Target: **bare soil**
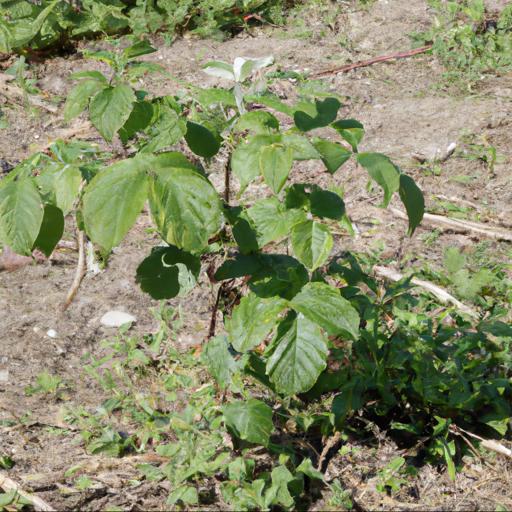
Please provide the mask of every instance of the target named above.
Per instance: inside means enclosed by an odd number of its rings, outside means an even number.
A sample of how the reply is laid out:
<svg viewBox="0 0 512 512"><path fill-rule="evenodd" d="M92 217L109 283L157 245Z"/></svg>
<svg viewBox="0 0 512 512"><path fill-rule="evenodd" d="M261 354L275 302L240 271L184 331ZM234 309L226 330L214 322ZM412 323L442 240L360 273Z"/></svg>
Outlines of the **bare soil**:
<svg viewBox="0 0 512 512"><path fill-rule="evenodd" d="M0 448L17 462L9 474L25 488L34 491L59 509L96 509L115 506L138 509L165 509L166 490L153 483L130 490L127 482L137 474L134 465L86 455L77 434L63 439L51 430L62 424L62 405L96 406L101 402L101 391L81 371L85 353L101 354L100 341L116 332L100 326L99 318L110 309L123 310L138 317L132 333L142 335L158 327L149 309L157 303L141 292L134 280L136 267L158 241L147 229L150 217L143 215L122 244L113 253L106 271L86 277L74 302L64 314L59 310L74 276L76 253L63 250L55 262L35 264L11 273L0 272L0 372L0 419L17 420L15 427L0 427ZM435 194L462 199L478 205L481 221L511 226L512 222L512 75L489 76L470 92L442 85L443 67L429 54L381 64L326 78L332 91L346 97L342 114L362 121L367 131L364 149L380 151L394 158L422 187L429 206ZM320 71L351 61L407 50L412 46L408 34L427 28L433 19L424 1L379 0L367 8L347 4L327 31L320 15L312 10L308 21L309 37L298 37L295 27L255 29L224 42L183 38L168 47L157 37L154 41L159 50L150 57L179 78L206 87L220 82L201 73L200 65L210 59L232 60L235 56L259 56L273 54L280 68ZM399 451L382 431L379 446L360 445L357 456L334 457L327 470L354 492L355 505L361 509L495 510L498 505L512 510L511 462L497 457L488 464L470 459L454 484L443 471L425 465L414 485L393 498L376 492L374 476ZM387 211L379 209L380 193L366 191L366 177L349 165L337 174L336 183L345 189L347 208L360 233L356 239L342 238L338 243L338 250L379 250L398 270L417 261L438 262L447 246L471 249L477 241L467 235L441 232L435 244L426 246L423 236L432 230L425 225L412 240L405 238L406 224ZM64 133L67 128L60 116L42 111L35 114L13 103L3 106L10 126L0 131L0 159L14 164ZM204 285L185 300L172 302L183 309L184 326L178 335L178 344L185 347L202 343L207 332L215 291ZM445 162L438 176L421 169L414 155L430 159L441 156L452 141L464 149L464 136L470 134L493 145L502 157L491 175L483 163L455 156ZM102 67L77 55L54 58L36 66L40 87L49 97L65 97L72 84L67 78L71 72ZM24 390L43 371L59 375L73 385L62 402L35 395L27 397ZM95 465L101 486L81 492L70 492L63 472L84 459ZM178 86L173 81L151 76L140 86L155 94L175 93ZM295 171L297 181L322 178L320 163L306 162ZM510 262L510 245L490 241L489 254ZM284 97L293 97L293 84L283 79L272 87ZM222 158L213 166L212 182L222 190ZM100 137L91 129L87 138L100 143ZM262 189L253 185L249 193L262 194ZM467 183L461 183L460 176L472 177ZM47 335L49 329L56 330L56 338ZM314 508L321 510L325 505L322 501Z"/></svg>

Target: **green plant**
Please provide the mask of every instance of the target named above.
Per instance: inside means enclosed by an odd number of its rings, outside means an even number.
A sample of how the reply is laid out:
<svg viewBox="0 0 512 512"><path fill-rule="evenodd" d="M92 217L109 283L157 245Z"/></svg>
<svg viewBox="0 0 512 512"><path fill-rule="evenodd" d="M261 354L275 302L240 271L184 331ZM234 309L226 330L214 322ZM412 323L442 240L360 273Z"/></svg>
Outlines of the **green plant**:
<svg viewBox="0 0 512 512"><path fill-rule="evenodd" d="M47 372L43 372L37 376L36 383L34 386L28 386L25 391L27 395L31 395L36 393L51 394L56 394L63 385L63 381L60 377L52 375Z"/></svg>
<svg viewBox="0 0 512 512"><path fill-rule="evenodd" d="M491 18L487 12L483 0L444 1L438 0L431 0L430 3L436 14L434 25L428 32L412 36L423 44L428 42L433 43L433 53L447 66L447 76L450 80L459 78L471 82L478 81L485 73L507 71L512 67L512 6L506 6L496 19Z"/></svg>

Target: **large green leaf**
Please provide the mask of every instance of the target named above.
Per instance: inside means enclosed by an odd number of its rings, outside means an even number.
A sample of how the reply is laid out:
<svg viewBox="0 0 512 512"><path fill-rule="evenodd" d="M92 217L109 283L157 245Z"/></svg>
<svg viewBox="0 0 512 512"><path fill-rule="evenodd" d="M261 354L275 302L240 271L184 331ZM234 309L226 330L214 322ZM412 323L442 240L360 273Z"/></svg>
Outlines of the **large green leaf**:
<svg viewBox="0 0 512 512"><path fill-rule="evenodd" d="M283 311L288 302L278 297L263 299L252 293L247 296L242 298L239 305L234 309L231 318L227 321L226 326L230 341L234 348L239 352L245 352L260 344L267 336L276 324L279 318L279 314Z"/></svg>
<svg viewBox="0 0 512 512"><path fill-rule="evenodd" d="M151 295L151 297L158 300L163 299L169 299L178 296L182 296L186 294L194 287L197 282L201 266L200 260L195 256L185 252L175 247L170 246L168 247L160 247L154 248L149 256L143 260L137 269L136 280L140 285L143 291Z"/></svg>
<svg viewBox="0 0 512 512"><path fill-rule="evenodd" d="M162 167L154 170L150 193L150 205L153 218L162 236L168 243L190 252L198 252L204 249L208 244L208 240L220 230L223 220L221 204L217 193L208 180L197 171L189 168L173 167Z"/></svg>
<svg viewBox="0 0 512 512"><path fill-rule="evenodd" d="M328 227L316 221L308 220L294 226L291 233L291 240L293 251L298 260L306 266L311 271L323 265L326 261L333 247L333 237Z"/></svg>
<svg viewBox="0 0 512 512"><path fill-rule="evenodd" d="M281 142L285 145L293 149L293 160L304 160L319 159L320 155L308 138L300 134L296 133L286 133L282 135Z"/></svg>
<svg viewBox="0 0 512 512"><path fill-rule="evenodd" d="M405 206L409 220L409 227L408 232L411 237L416 228L421 222L423 218L425 207L424 197L422 192L416 184L414 180L405 174L401 174L400 179L399 194L402 201Z"/></svg>
<svg viewBox="0 0 512 512"><path fill-rule="evenodd" d="M201 361L205 363L210 373L214 378L220 387L224 389L231 383L233 374L237 368L237 363L229 351L229 345L226 336L217 336L207 342L201 354Z"/></svg>
<svg viewBox="0 0 512 512"><path fill-rule="evenodd" d="M89 109L91 121L105 140L111 141L115 134L121 129L128 119L133 108L136 98L132 89L128 85L120 84L114 87L108 87L97 93L91 101Z"/></svg>
<svg viewBox="0 0 512 512"><path fill-rule="evenodd" d="M59 163L47 167L37 176L36 181L44 198L45 202L51 203L58 207L63 213L65 217L71 210L79 193L80 187L82 180L82 175L78 167L72 165Z"/></svg>
<svg viewBox="0 0 512 512"><path fill-rule="evenodd" d="M12 181L3 186L0 186L0 241L11 247L14 252L24 255L30 255L35 241L39 233L43 218L43 207L41 198L33 182L30 178L27 178L16 181Z"/></svg>
<svg viewBox="0 0 512 512"><path fill-rule="evenodd" d="M129 117L126 122L119 131L119 135L122 142L125 144L138 133L148 128L153 118L154 113L153 110L153 105L147 101L136 101L134 105Z"/></svg>
<svg viewBox="0 0 512 512"><path fill-rule="evenodd" d="M185 139L191 150L197 155L207 159L211 158L217 154L220 148L220 142L218 137L207 128L205 126L189 121L187 123L187 130L185 134Z"/></svg>
<svg viewBox="0 0 512 512"><path fill-rule="evenodd" d="M104 252L109 253L113 247L119 244L133 224L141 211L147 198L148 185L147 170L148 161L140 157L121 161L108 167L96 175L88 186L83 198L83 214L86 231L92 241L101 246Z"/></svg>
<svg viewBox="0 0 512 512"><path fill-rule="evenodd" d="M67 97L63 113L64 121L67 122L76 117L84 111L88 105L91 98L101 90L107 87L107 84L97 80L92 80L84 80L79 83L72 89Z"/></svg>
<svg viewBox="0 0 512 512"><path fill-rule="evenodd" d="M267 445L271 434L273 430L272 414L272 409L267 405L261 401L254 399L250 399L246 401L234 401L224 406L223 412L226 423L234 432L240 438L256 444Z"/></svg>
<svg viewBox="0 0 512 512"><path fill-rule="evenodd" d="M363 125L359 122L353 119L347 119L334 122L331 126L350 144L354 152L358 152L358 145L361 141L364 136L364 129Z"/></svg>
<svg viewBox="0 0 512 512"><path fill-rule="evenodd" d="M316 115L313 117L307 113L302 111L296 111L294 114L294 118L295 124L299 130L305 132L331 124L336 118L338 110L341 106L340 102L335 98L326 98L324 101L316 100L315 104L316 110Z"/></svg>
<svg viewBox="0 0 512 512"><path fill-rule="evenodd" d="M372 178L384 190L384 195L383 206L387 206L391 199L393 193L399 190L400 180L400 172L387 156L379 153L359 153L357 156L358 163L364 167Z"/></svg>
<svg viewBox="0 0 512 512"><path fill-rule="evenodd" d="M142 153L150 153L165 149L177 143L184 135L186 131L186 124L184 120L180 119L177 113L167 105L161 105L157 104L153 106L155 114L156 120L150 124L146 131L149 138L148 142L141 150Z"/></svg>
<svg viewBox="0 0 512 512"><path fill-rule="evenodd" d="M317 139L314 143L315 148L320 154L323 162L329 172L333 174L351 157L352 153L341 145L324 139Z"/></svg>
<svg viewBox="0 0 512 512"><path fill-rule="evenodd" d="M260 169L266 183L275 194L279 193L286 181L293 164L293 150L292 148L276 144L265 147L260 150L260 157L259 161Z"/></svg>
<svg viewBox="0 0 512 512"><path fill-rule="evenodd" d="M267 135L258 135L251 138L246 142L241 142L232 153L230 165L234 174L240 182L240 194L244 191L250 183L260 175L260 151L263 147L268 146L281 139L279 136Z"/></svg>
<svg viewBox="0 0 512 512"><path fill-rule="evenodd" d="M300 314L298 316L290 315L280 324L274 345L274 350L266 365L266 372L278 392L289 395L308 391L314 385L320 374L325 368L328 349L327 340L321 331L320 327Z"/></svg>
<svg viewBox="0 0 512 512"><path fill-rule="evenodd" d="M246 113L238 119L233 128L233 132L243 132L247 131L257 135L269 135L279 129L279 120L269 112L261 110L255 110Z"/></svg>
<svg viewBox="0 0 512 512"><path fill-rule="evenodd" d="M64 230L64 217L62 211L54 205L45 205L43 218L40 230L37 238L34 244L34 249L39 249L48 257L51 255L57 244L62 237Z"/></svg>
<svg viewBox="0 0 512 512"><path fill-rule="evenodd" d="M359 336L359 326L360 320L358 312L352 306L349 301L342 297L339 290L327 284L318 282L310 282L304 286L302 290L291 300L291 305L296 311L301 313L306 317L320 326L330 335L337 336L341 335L348 336L356 340Z"/></svg>
<svg viewBox="0 0 512 512"><path fill-rule="evenodd" d="M246 211L247 215L257 232L257 239L260 249L272 241L276 241L288 236L293 226L306 220L306 215L304 211L296 209L286 209L282 203L275 197L258 200L257 202Z"/></svg>
<svg viewBox="0 0 512 512"><path fill-rule="evenodd" d="M327 190L325 190L318 186L301 183L298 183L293 185L286 190L286 196L285 203L287 208L292 209L305 209L311 212L312 214L321 218L328 218L337 220L341 220L345 213L345 206L343 200L337 193Z"/></svg>

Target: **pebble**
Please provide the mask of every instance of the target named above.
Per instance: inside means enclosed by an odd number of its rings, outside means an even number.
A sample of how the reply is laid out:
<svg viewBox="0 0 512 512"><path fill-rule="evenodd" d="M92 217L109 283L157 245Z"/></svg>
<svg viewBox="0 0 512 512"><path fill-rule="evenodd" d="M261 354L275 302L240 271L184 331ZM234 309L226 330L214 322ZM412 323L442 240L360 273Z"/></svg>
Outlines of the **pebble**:
<svg viewBox="0 0 512 512"><path fill-rule="evenodd" d="M110 327L119 327L128 323L132 323L136 322L136 318L133 316L127 313L119 311L110 311L105 313L100 320L100 322L103 326Z"/></svg>
<svg viewBox="0 0 512 512"><path fill-rule="evenodd" d="M57 332L53 329L49 329L46 334L47 334L48 337L52 338L56 338L57 336Z"/></svg>
<svg viewBox="0 0 512 512"><path fill-rule="evenodd" d="M8 382L9 380L9 371L7 370L0 370L0 382Z"/></svg>

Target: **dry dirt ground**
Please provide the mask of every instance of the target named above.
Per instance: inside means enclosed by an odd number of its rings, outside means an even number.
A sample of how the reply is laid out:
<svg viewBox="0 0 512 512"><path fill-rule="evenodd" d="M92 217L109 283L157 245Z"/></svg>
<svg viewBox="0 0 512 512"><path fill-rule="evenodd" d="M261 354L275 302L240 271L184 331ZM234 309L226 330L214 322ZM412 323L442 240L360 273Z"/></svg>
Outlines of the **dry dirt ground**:
<svg viewBox="0 0 512 512"><path fill-rule="evenodd" d="M156 486L147 485L132 495L123 485L135 472L128 466L121 472L112 470L107 492L91 490L73 494L63 492L65 469L87 458L82 445L72 435L69 442L52 433L48 426L58 425L61 403L36 396L27 397L24 391L42 371L77 379L66 397L70 404L95 407L101 402L101 391L80 371L84 353L101 354L100 341L116 333L100 326L99 318L110 309L122 309L138 317L133 334L152 332L158 327L148 308L157 304L141 292L134 280L136 266L158 240L147 229L150 219L143 215L122 245L115 250L107 270L84 280L77 297L65 313L59 311L75 270L76 256L72 251L60 254L58 262L33 265L11 273L0 272L0 419L21 421L14 427L0 427L0 447L17 462L10 476L58 507L94 509L110 507L165 509L165 493ZM441 65L429 54L412 58L384 63L325 78L330 89L346 98L342 114L362 121L368 131L364 148L384 152L397 161L422 186L429 206L433 206L435 193L474 203L480 221L512 225L512 75L490 76L471 92L463 87L443 87ZM273 54L280 69L321 71L347 62L410 49L409 33L426 29L433 19L424 1L382 0L365 7L344 2L326 34L322 14L311 11L306 37L296 27L255 29L224 42L184 38L167 47L157 37L158 52L150 56L177 77L201 85L214 85L219 82L202 74L199 65L212 58L230 61L235 57ZM454 483L430 466L422 469L414 492L392 499L375 492L370 474L384 465L397 449L385 439L377 450L361 447L358 455L333 458L329 471L341 476L361 509L418 509L495 510L499 505L512 510L511 464L495 459L490 469L479 462L470 462ZM381 195L365 191L366 180L355 167L347 166L337 177L337 184L344 188L348 211L361 233L355 241L344 237L338 244L338 249L379 250L398 271L423 260L435 265L448 245L470 250L477 241L466 235L440 232L434 245L426 243L431 227L423 226L413 240L405 239L406 223L377 208ZM0 158L14 164L48 142L67 133L61 116L42 111L32 115L20 106L5 109L10 127L0 131ZM178 343L184 346L202 343L208 326L215 291L204 287L182 302L183 328L178 334ZM65 97L71 86L69 73L98 66L77 54L40 63L36 68L40 88L49 96ZM419 166L415 154L430 159L441 156L452 141L461 149L470 136L493 145L502 156L491 175L481 162L454 156L441 165L441 172L431 173ZM175 93L176 82L157 77L145 79L144 87L154 94ZM510 245L491 241L487 250L494 258L510 258ZM295 178L320 177L320 163L303 163ZM293 84L283 79L272 85L283 96L293 96ZM221 186L221 160L213 171L212 182ZM93 141L101 142L93 130L85 136ZM100 471L109 478L108 460ZM56 337L47 336L48 329L55 329Z"/></svg>

